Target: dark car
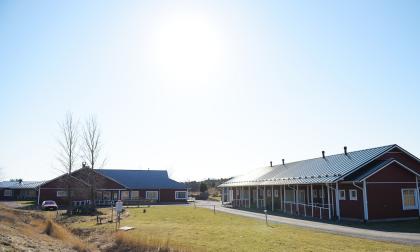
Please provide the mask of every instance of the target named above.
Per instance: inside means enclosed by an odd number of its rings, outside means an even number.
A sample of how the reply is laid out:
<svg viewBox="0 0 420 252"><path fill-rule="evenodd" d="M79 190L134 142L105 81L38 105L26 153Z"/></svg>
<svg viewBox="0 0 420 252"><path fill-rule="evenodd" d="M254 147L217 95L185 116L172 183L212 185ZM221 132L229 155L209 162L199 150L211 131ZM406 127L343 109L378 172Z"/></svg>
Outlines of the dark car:
<svg viewBox="0 0 420 252"><path fill-rule="evenodd" d="M45 201L43 201L41 206L42 210L57 210L58 208L58 207L55 201L49 200Z"/></svg>

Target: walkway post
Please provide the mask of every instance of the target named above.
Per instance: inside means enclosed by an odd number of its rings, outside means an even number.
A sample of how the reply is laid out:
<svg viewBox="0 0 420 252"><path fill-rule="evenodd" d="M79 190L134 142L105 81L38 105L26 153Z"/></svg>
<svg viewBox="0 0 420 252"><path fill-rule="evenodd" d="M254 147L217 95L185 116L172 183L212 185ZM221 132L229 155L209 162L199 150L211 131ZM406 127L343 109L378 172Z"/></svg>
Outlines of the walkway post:
<svg viewBox="0 0 420 252"><path fill-rule="evenodd" d="M336 198L335 196L336 202L336 211L338 219L339 221L341 218L340 210L339 201L339 193L338 182L336 182L336 187L335 194Z"/></svg>
<svg viewBox="0 0 420 252"><path fill-rule="evenodd" d="M256 198L257 204L257 209L259 209L259 186L257 186L257 194Z"/></svg>
<svg viewBox="0 0 420 252"><path fill-rule="evenodd" d="M313 185L312 184L310 185L311 191L311 204L312 210L311 208L312 212L312 217L314 217L314 213L313 200Z"/></svg>
<svg viewBox="0 0 420 252"><path fill-rule="evenodd" d="M328 208L329 220L331 220L331 214L330 199L330 190L328 186L328 184L326 184L327 190L328 204Z"/></svg>
<svg viewBox="0 0 420 252"><path fill-rule="evenodd" d="M274 188L273 185L271 189L273 189L271 191L273 192L271 192L272 206L272 210L274 213Z"/></svg>
<svg viewBox="0 0 420 252"><path fill-rule="evenodd" d="M266 224L268 227L268 219L267 214L267 210L265 209L264 211L265 215Z"/></svg>

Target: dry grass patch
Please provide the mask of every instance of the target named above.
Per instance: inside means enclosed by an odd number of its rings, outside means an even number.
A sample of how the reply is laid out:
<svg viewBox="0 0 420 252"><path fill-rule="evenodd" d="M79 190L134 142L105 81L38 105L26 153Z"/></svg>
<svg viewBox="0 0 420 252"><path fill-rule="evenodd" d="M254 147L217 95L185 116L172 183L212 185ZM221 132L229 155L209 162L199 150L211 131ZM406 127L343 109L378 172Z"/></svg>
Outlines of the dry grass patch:
<svg viewBox="0 0 420 252"><path fill-rule="evenodd" d="M86 252L91 251L91 250L88 245L78 238L65 228L59 225L53 221L51 220L47 220L45 224L44 233L52 237L60 240L66 243L72 247L74 249L81 252Z"/></svg>
<svg viewBox="0 0 420 252"><path fill-rule="evenodd" d="M186 249L171 243L169 238L166 240L151 237L137 236L133 236L126 233L119 232L114 235L115 245L107 250L110 252L112 251L125 252L133 251L136 252L178 252L191 251L190 249Z"/></svg>

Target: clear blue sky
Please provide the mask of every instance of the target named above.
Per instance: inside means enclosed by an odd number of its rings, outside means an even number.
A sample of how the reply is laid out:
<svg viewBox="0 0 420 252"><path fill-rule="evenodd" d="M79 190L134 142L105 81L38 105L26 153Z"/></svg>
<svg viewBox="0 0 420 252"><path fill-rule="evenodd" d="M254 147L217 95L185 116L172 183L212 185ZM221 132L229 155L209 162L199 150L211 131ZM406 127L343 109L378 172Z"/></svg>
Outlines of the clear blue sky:
<svg viewBox="0 0 420 252"><path fill-rule="evenodd" d="M345 144L352 150L396 143L420 157L420 1L136 1L0 1L0 164L4 178L22 178L28 180L50 179L58 174L56 156L59 125L68 110L81 120L92 114L96 115L102 129L107 168L135 169L139 168L168 169L174 179L183 180L233 176L257 167L268 165L270 160L277 163L316 157L324 150L329 154L341 152Z"/></svg>

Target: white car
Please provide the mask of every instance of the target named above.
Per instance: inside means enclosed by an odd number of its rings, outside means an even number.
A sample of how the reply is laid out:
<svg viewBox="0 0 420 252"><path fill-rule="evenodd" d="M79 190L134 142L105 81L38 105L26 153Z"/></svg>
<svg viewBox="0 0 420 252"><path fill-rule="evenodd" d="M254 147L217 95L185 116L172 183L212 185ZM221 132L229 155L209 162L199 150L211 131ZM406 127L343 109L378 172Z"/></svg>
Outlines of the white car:
<svg viewBox="0 0 420 252"><path fill-rule="evenodd" d="M45 200L47 201L43 201L41 206L42 210L57 210L58 208L58 207L55 201L49 200Z"/></svg>

